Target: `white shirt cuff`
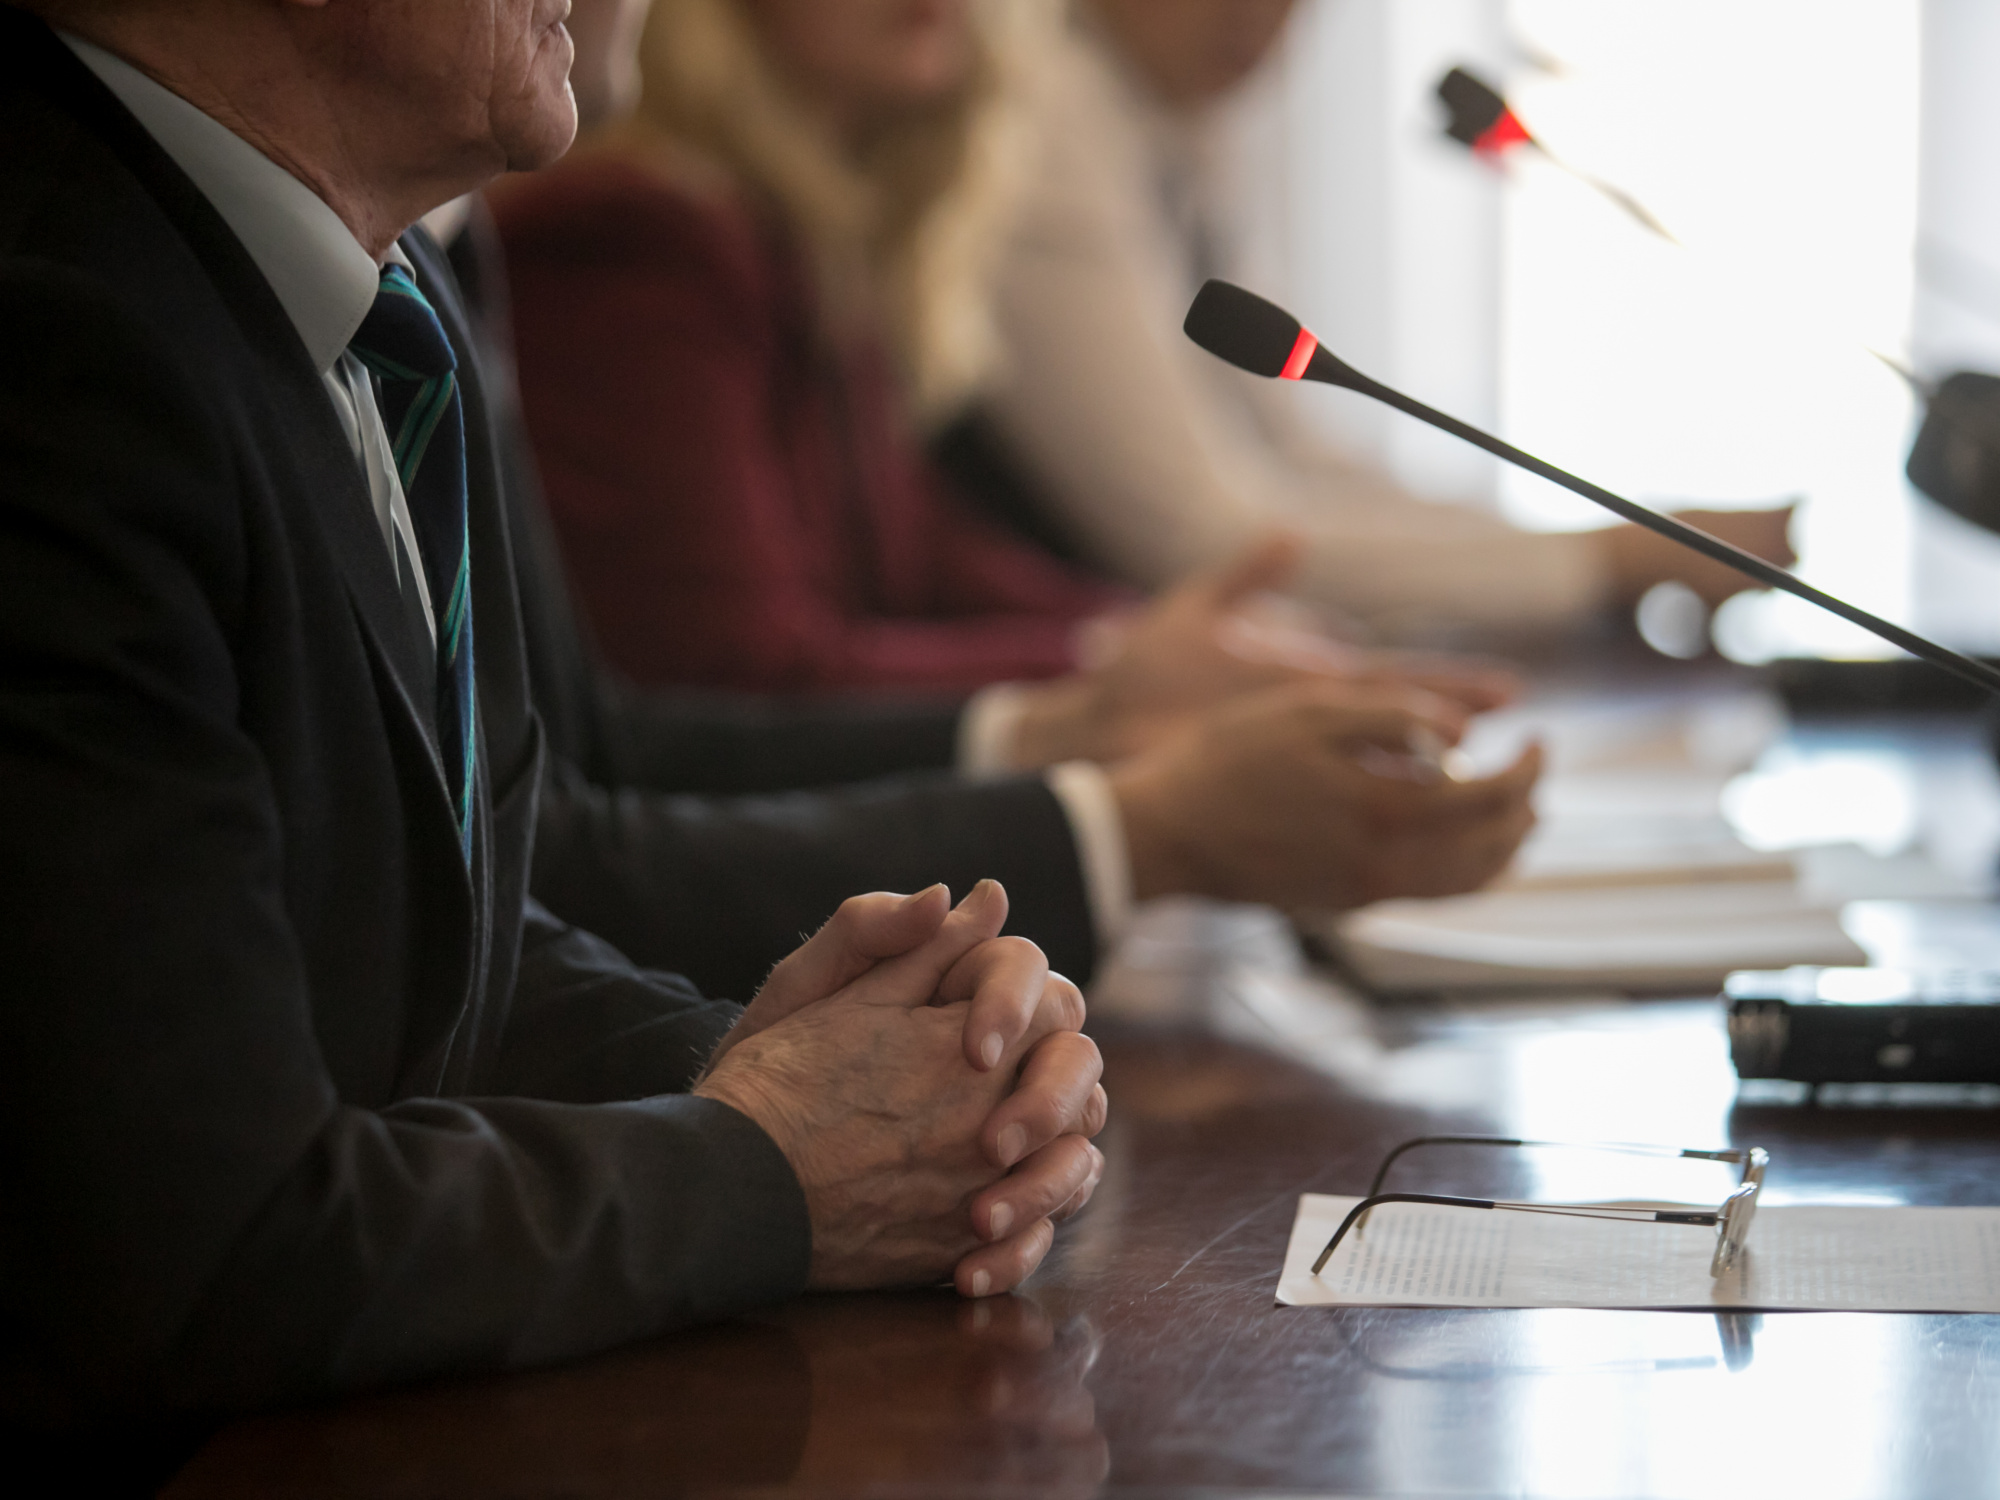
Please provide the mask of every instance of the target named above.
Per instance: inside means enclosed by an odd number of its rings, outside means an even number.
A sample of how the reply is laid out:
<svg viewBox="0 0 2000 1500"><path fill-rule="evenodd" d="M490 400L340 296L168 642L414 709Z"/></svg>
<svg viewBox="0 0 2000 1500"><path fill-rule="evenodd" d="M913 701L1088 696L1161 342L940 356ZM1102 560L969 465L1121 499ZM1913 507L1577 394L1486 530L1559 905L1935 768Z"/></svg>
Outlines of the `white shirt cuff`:
<svg viewBox="0 0 2000 1500"><path fill-rule="evenodd" d="M956 767L959 774L969 779L991 779L1017 771L1012 759L1016 731L1026 707L1026 688L1019 683L997 683L977 691L963 708L958 726Z"/></svg>
<svg viewBox="0 0 2000 1500"><path fill-rule="evenodd" d="M1063 808L1075 841L1098 950L1104 953L1118 940L1129 919L1133 904L1131 864L1119 808L1108 777L1102 768L1088 761L1072 761L1055 766L1045 773L1046 783Z"/></svg>

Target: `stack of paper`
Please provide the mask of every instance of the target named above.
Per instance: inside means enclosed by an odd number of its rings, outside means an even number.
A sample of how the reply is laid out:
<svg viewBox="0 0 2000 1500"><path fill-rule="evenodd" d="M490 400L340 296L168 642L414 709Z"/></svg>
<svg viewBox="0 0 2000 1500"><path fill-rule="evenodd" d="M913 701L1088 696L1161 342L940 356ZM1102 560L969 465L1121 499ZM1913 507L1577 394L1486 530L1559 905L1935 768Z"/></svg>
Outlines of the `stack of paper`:
<svg viewBox="0 0 2000 1500"><path fill-rule="evenodd" d="M1618 882L1599 888L1505 889L1445 900L1384 902L1333 923L1331 933L1356 977L1376 991L1602 987L1631 991L1692 991L1716 987L1731 969L1865 964L1866 955L1841 927L1838 908L1802 895L1795 878L1671 883Z"/></svg>
<svg viewBox="0 0 2000 1500"><path fill-rule="evenodd" d="M1771 703L1752 695L1679 710L1550 713L1529 728L1552 746L1551 769L1537 795L1538 826L1511 869L1482 894L1441 900L1387 902L1341 917L1306 919L1305 928L1341 955L1353 977L1376 992L1583 989L1688 993L1716 988L1731 969L1866 964L1867 954L1842 927L1841 910L1849 900L1932 897L1966 892L1917 854L1883 860L1854 845L1780 851L1750 848L1723 815L1723 790L1762 750L1782 721Z"/></svg>

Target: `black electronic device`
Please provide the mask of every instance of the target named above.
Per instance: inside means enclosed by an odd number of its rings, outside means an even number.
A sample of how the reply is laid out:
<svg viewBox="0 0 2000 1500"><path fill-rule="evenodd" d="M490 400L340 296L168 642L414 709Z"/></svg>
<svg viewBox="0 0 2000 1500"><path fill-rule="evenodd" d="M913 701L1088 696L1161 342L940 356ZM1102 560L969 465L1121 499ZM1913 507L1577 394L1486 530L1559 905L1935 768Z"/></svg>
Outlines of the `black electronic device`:
<svg viewBox="0 0 2000 1500"><path fill-rule="evenodd" d="M1779 971L1743 971L1729 975L1723 990L1732 1060L1741 1079L1784 1079L1799 1083L2000 1083L2000 972L1961 969L1930 971L1802 966Z"/></svg>
<svg viewBox="0 0 2000 1500"><path fill-rule="evenodd" d="M1919 491L1960 517L1989 531L2000 532L2000 377L1971 372L1950 375L1935 388L1906 467L1907 478Z"/></svg>

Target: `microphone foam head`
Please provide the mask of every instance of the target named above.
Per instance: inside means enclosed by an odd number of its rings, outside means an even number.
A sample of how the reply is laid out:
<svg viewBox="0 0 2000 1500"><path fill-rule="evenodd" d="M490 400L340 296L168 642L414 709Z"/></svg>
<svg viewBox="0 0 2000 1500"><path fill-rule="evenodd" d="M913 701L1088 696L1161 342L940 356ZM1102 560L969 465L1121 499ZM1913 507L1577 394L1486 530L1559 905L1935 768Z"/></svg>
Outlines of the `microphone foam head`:
<svg viewBox="0 0 2000 1500"><path fill-rule="evenodd" d="M1211 279L1200 289L1184 320L1184 333L1203 349L1253 374L1275 379L1286 372L1302 331L1300 323L1287 312L1255 294L1225 281Z"/></svg>
<svg viewBox="0 0 2000 1500"><path fill-rule="evenodd" d="M1448 109L1447 135L1469 146L1477 146L1485 135L1509 112L1504 97L1483 80L1462 67L1453 67L1437 85L1436 94Z"/></svg>

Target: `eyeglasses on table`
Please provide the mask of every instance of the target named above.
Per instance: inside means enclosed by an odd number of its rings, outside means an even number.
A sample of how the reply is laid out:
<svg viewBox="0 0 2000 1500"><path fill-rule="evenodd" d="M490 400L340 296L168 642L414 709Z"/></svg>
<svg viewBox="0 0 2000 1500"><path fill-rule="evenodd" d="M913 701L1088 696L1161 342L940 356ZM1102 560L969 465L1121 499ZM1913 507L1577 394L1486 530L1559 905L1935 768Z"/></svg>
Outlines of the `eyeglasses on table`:
<svg viewBox="0 0 2000 1500"><path fill-rule="evenodd" d="M1325 1266L1344 1237L1376 1207L1394 1202L1681 1226L1712 1227L1718 1237L1710 1268L1711 1276L1721 1276L1734 1264L1747 1239L1769 1159L1767 1151L1754 1147L1711 1150L1618 1143L1579 1143L1478 1136L1441 1135L1414 1138L1393 1148L1380 1164L1367 1193L1345 1217L1311 1267L1316 1276ZM1605 1206L1573 1206L1414 1193L1385 1193L1381 1190L1393 1165L1409 1151L1438 1145L1583 1150L1654 1157L1712 1161L1741 1166L1739 1184L1714 1211Z"/></svg>

